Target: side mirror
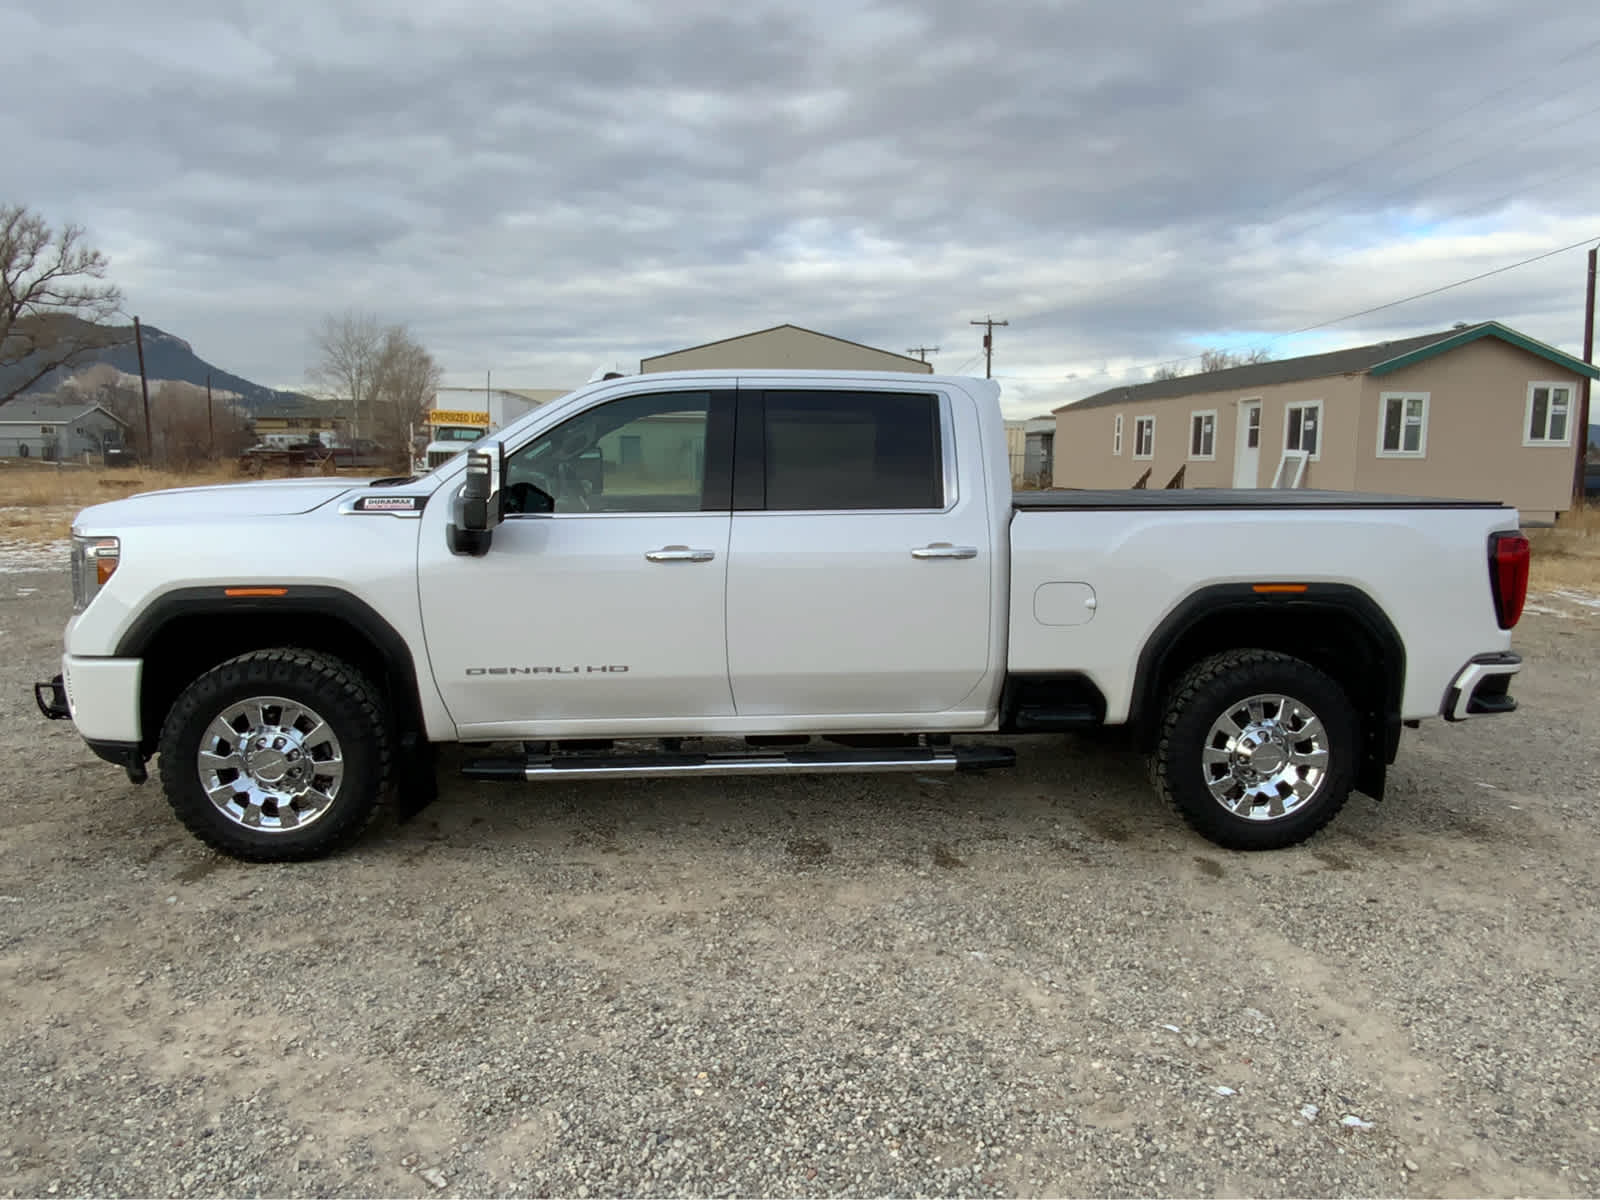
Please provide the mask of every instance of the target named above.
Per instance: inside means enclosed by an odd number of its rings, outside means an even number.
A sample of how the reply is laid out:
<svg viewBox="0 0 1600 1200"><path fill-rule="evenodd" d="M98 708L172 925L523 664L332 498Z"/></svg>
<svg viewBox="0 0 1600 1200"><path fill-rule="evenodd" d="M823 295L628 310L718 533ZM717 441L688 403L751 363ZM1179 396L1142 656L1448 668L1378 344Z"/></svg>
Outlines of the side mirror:
<svg viewBox="0 0 1600 1200"><path fill-rule="evenodd" d="M454 519L446 530L451 553L479 556L487 552L492 543L493 531L502 519L502 482L504 446L498 439L486 439L464 452L467 462L465 480L455 501Z"/></svg>

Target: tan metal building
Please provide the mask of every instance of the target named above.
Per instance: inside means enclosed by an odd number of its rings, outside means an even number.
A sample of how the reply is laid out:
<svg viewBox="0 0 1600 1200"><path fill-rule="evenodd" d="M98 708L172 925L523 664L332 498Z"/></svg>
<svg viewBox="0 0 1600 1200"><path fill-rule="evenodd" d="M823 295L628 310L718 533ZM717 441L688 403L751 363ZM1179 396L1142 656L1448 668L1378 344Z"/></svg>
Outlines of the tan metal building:
<svg viewBox="0 0 1600 1200"><path fill-rule="evenodd" d="M640 373L686 370L744 369L860 370L933 373L933 366L914 357L902 355L789 324L782 325L640 360Z"/></svg>
<svg viewBox="0 0 1600 1200"><path fill-rule="evenodd" d="M1513 504L1531 521L1551 520L1569 507L1580 438L1576 433L1580 381L1600 377L1595 367L1494 321L1396 341L1108 390L1055 410L1054 484L1066 488L1297 486L1406 495L1493 499Z"/></svg>

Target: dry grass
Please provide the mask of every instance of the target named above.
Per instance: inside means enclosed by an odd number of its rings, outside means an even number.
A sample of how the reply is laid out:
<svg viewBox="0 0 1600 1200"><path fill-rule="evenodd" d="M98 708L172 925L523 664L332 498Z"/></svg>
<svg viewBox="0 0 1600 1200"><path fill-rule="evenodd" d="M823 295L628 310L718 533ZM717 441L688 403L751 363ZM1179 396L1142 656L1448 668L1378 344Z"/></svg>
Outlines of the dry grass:
<svg viewBox="0 0 1600 1200"><path fill-rule="evenodd" d="M0 469L0 507L82 507L152 490L240 481L243 477L231 464L193 473L182 473L140 468L111 469L76 466L6 466Z"/></svg>
<svg viewBox="0 0 1600 1200"><path fill-rule="evenodd" d="M1556 588L1574 588L1592 591L1600 590L1600 506L1590 505L1584 509L1564 515L1555 528L1528 530L1532 551L1530 587L1534 592Z"/></svg>
<svg viewBox="0 0 1600 1200"><path fill-rule="evenodd" d="M148 491L239 482L248 478L233 464L218 464L191 473L141 468L104 468L65 464L0 462L0 539L46 542L69 536L72 518L85 507Z"/></svg>

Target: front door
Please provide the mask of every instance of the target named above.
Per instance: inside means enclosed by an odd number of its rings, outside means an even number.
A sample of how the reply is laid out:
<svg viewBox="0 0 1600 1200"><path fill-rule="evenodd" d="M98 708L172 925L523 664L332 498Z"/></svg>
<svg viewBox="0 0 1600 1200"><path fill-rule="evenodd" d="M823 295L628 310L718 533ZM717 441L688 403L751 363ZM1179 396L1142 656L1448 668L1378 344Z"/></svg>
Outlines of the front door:
<svg viewBox="0 0 1600 1200"><path fill-rule="evenodd" d="M571 732L571 722L593 721L626 730L628 721L660 722L732 714L723 607L730 529L728 486L731 456L732 393L700 391L634 395L593 406L508 451L504 483L508 511L487 553L477 558L449 554L443 531L451 505L444 495L428 506L419 557L419 587L429 658L443 699L464 738L539 737Z"/></svg>
<svg viewBox="0 0 1600 1200"><path fill-rule="evenodd" d="M956 494L954 400L937 395L874 391L770 390L740 393L728 586L728 648L735 703L740 717L828 718L848 715L933 713L985 706L979 688L989 673L994 559L986 495ZM962 447L980 445L976 417L963 408Z"/></svg>
<svg viewBox="0 0 1600 1200"><path fill-rule="evenodd" d="M1244 401L1238 405L1238 425L1233 484L1234 488L1255 488L1259 486L1259 464L1262 403L1258 401Z"/></svg>

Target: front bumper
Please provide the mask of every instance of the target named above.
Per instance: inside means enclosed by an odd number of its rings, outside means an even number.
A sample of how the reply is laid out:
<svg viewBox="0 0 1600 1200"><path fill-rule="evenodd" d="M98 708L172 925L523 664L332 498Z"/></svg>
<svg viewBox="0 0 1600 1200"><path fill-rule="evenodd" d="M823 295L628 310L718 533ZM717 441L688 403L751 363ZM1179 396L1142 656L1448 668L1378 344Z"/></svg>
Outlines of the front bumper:
<svg viewBox="0 0 1600 1200"><path fill-rule="evenodd" d="M1520 655L1507 651L1478 655L1462 668L1453 681L1444 698L1441 710L1443 716L1449 721L1462 721L1471 716L1510 713L1517 709L1517 701L1508 693L1510 679L1521 669L1522 661Z"/></svg>
<svg viewBox="0 0 1600 1200"><path fill-rule="evenodd" d="M142 743L141 706L142 659L94 657L66 655L62 659L62 673L49 681L34 684L35 700L43 715L52 720L70 717L83 738L92 744L97 742L138 744Z"/></svg>
<svg viewBox="0 0 1600 1200"><path fill-rule="evenodd" d="M34 699L44 717L51 720L71 719L89 748L103 760L123 767L134 784L146 781L146 755L141 746L140 689L143 660L77 657L64 655L62 673L34 685Z"/></svg>

